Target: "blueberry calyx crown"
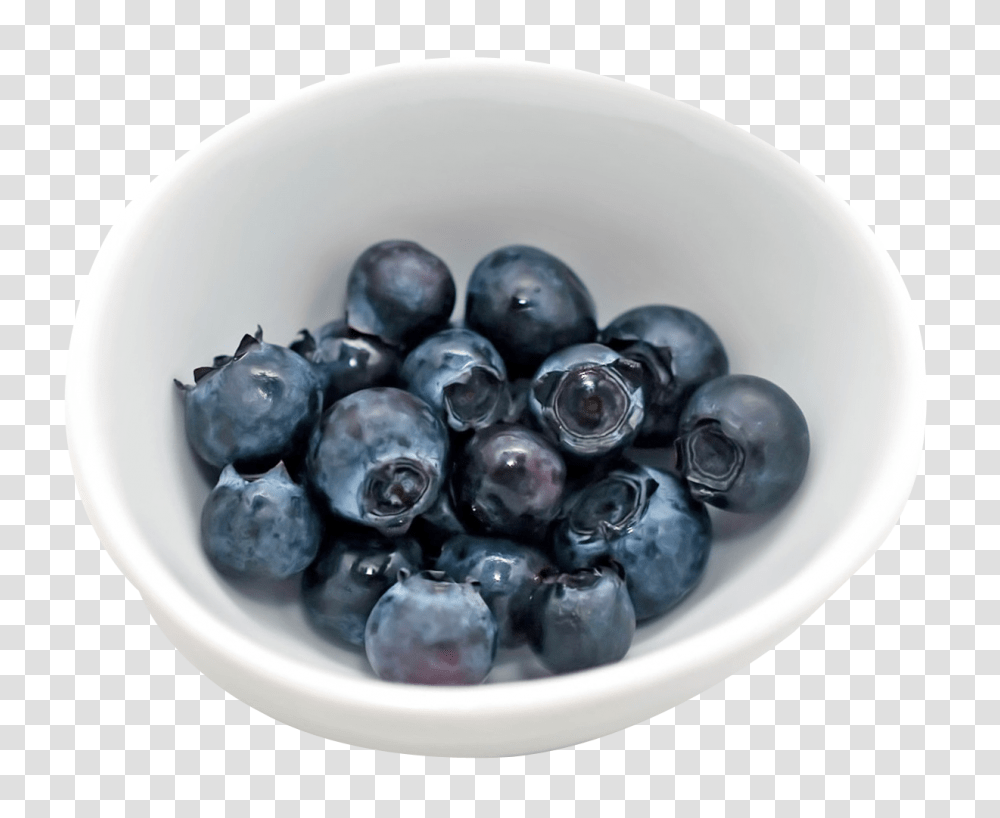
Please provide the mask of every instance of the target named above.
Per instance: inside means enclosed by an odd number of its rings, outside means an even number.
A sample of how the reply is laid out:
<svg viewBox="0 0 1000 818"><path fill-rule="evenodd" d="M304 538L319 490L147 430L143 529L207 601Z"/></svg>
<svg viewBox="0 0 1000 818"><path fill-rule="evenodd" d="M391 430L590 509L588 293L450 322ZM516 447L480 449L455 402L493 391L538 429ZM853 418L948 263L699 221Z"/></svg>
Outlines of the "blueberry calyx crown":
<svg viewBox="0 0 1000 818"><path fill-rule="evenodd" d="M469 586L478 593L482 584L477 580L467 579L462 582L457 582L446 572L442 570L432 569L426 569L419 572L416 576L432 584L430 589L438 593L446 593L452 586L459 585ZM400 574L400 581L409 577L409 572L405 569L401 569ZM406 572L406 577L402 576L403 572Z"/></svg>
<svg viewBox="0 0 1000 818"><path fill-rule="evenodd" d="M741 473L746 458L742 448L726 434L718 421L706 419L698 422L691 432L678 438L675 443L676 464L685 477L692 495L703 502L724 500L724 493L730 489Z"/></svg>
<svg viewBox="0 0 1000 818"><path fill-rule="evenodd" d="M252 349L262 344L263 334L262 328L259 324L253 335L245 334L233 355L223 355L215 356L211 366L198 367L193 370L193 377L195 386L209 375L230 363L241 359ZM182 391L187 391L194 387L174 379L175 386Z"/></svg>
<svg viewBox="0 0 1000 818"><path fill-rule="evenodd" d="M621 563L607 555L601 555L589 566L566 572L552 566L548 566L542 569L537 576L540 586L555 586L554 591L557 595L563 594L567 589L580 590L592 587L600 581L604 573L604 569L611 569L621 580L625 581L625 570Z"/></svg>
<svg viewBox="0 0 1000 818"><path fill-rule="evenodd" d="M315 337L311 334L309 330L304 328L300 330L298 338L289 344L289 349L310 360L312 355L317 348L317 343Z"/></svg>
<svg viewBox="0 0 1000 818"><path fill-rule="evenodd" d="M656 480L648 477L643 478L630 471L616 470L603 479L581 492L568 515L569 528L585 543L600 541L610 542L628 534L645 513L651 498L659 486Z"/></svg>
<svg viewBox="0 0 1000 818"><path fill-rule="evenodd" d="M623 359L637 363L642 367L647 389L657 395L668 393L674 383L672 350L666 347L656 347L643 340L613 337L601 342L621 355Z"/></svg>
<svg viewBox="0 0 1000 818"><path fill-rule="evenodd" d="M255 482L265 477L272 476L293 482L284 460L279 460L275 465L266 471L250 473L240 473L233 464L227 464L220 475L219 483L229 485L241 485Z"/></svg>
<svg viewBox="0 0 1000 818"><path fill-rule="evenodd" d="M362 347L360 342L378 343L378 339L355 331L348 327L347 333L339 338L341 343L336 346L336 358L331 357L329 351L320 346L315 337L308 329L300 330L298 338L289 345L290 349L315 364L321 364L339 362L346 363L350 369L360 370L367 365L369 360L372 356L370 351Z"/></svg>
<svg viewBox="0 0 1000 818"><path fill-rule="evenodd" d="M575 450L582 454L601 452L638 428L643 416L643 402L635 400L635 394L642 384L642 366L636 362L625 358L620 358L609 364L587 364L564 371L553 371L543 375L535 381L532 388L534 396L541 408L542 417L560 433Z"/></svg>
<svg viewBox="0 0 1000 818"><path fill-rule="evenodd" d="M450 420L454 421L453 427L470 428L487 425L505 412L508 404L502 400L505 395L505 382L495 374L484 367L478 366L471 368L461 379L443 387L445 408Z"/></svg>
<svg viewBox="0 0 1000 818"><path fill-rule="evenodd" d="M368 476L364 491L364 503L366 512L378 518L391 518L403 515L419 503L432 482L419 462L406 458L400 458L372 471ZM386 519L387 524L391 527L395 524L390 519Z"/></svg>

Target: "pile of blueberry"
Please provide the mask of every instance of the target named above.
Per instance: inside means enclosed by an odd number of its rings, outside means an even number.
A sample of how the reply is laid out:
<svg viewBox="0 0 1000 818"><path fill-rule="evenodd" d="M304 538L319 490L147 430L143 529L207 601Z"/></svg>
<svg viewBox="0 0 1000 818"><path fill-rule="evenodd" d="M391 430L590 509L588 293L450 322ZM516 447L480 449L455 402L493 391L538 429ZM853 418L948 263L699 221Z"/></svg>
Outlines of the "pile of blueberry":
<svg viewBox="0 0 1000 818"><path fill-rule="evenodd" d="M386 240L364 251L349 273L345 315L285 347L264 342L261 331L245 336L235 352L194 371L194 385L177 384L183 394L187 437L196 455L219 475L202 514L202 542L210 562L226 576L270 582L301 575L302 600L312 626L333 640L363 648L375 673L383 679L425 684L476 684L488 676L499 648L528 644L551 672L564 673L617 661L628 652L637 623L663 615L689 593L704 571L712 539L705 503L735 512L771 512L789 498L803 479L809 452L807 423L795 402L779 387L759 377L728 374L728 358L716 333L694 313L673 306L645 306L630 310L599 331L594 303L585 285L562 261L535 247L511 246L492 251L475 268L469 281L463 327L450 324L457 290L445 262L413 242ZM669 470L641 464L635 448L674 448L676 467Z"/></svg>

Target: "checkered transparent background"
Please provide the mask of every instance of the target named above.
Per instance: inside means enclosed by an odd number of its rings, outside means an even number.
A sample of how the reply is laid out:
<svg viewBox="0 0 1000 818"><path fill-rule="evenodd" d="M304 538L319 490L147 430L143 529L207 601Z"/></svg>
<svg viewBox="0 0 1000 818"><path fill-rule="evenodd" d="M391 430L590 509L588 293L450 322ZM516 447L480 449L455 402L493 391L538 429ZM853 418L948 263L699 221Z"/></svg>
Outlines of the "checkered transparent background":
<svg viewBox="0 0 1000 818"><path fill-rule="evenodd" d="M1000 1L916 0L727 2L405 1L56 2L4 0L0 10L0 675L0 815L75 815L630 816L663 815L1000 815L1000 431ZM99 244L129 202L197 142L250 110L330 75L450 55L541 61L601 73L677 97L738 124L800 161L856 209L897 263L924 331L929 397L924 465L898 526L880 551L793 636L728 681L650 722L574 748L520 758L485 760L401 756L337 744L276 723L224 693L177 654L150 618L140 597L101 549L77 496L66 450L64 396L67 350L75 312Z"/></svg>

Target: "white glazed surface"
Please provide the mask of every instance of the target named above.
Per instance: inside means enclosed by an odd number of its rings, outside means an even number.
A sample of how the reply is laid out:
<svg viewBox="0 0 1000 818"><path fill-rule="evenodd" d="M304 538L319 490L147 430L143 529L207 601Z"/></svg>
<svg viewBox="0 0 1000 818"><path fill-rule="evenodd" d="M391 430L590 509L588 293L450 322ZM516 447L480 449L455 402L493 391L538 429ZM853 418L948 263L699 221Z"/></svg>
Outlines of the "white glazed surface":
<svg viewBox="0 0 1000 818"><path fill-rule="evenodd" d="M104 546L142 595L163 631L198 668L234 695L284 723L343 742L410 754L482 756L525 754L579 743L656 715L737 671L793 631L871 555L888 534L910 490L920 452L924 407L921 345L897 271L863 224L804 170L765 143L684 104L608 79L528 64L433 61L329 81L227 128L184 157L111 232L98 258L73 336L67 407L70 450L81 494ZM473 265L484 253L507 243L537 244L564 259L592 289L602 324L629 307L652 302L677 304L699 313L716 329L730 353L731 370L771 378L795 397L811 425L812 455L805 482L789 505L765 522L715 514L718 536L703 580L681 607L638 631L630 654L618 664L564 677L529 679L536 666L505 661L483 686L442 689L389 684L373 678L363 655L335 648L310 632L295 598L255 600L222 582L203 557L197 532L201 505L209 490L184 442L182 408L171 382L233 348L260 323L267 339L281 344L339 314L346 272L363 248L386 237L415 239L449 263L461 291Z"/></svg>

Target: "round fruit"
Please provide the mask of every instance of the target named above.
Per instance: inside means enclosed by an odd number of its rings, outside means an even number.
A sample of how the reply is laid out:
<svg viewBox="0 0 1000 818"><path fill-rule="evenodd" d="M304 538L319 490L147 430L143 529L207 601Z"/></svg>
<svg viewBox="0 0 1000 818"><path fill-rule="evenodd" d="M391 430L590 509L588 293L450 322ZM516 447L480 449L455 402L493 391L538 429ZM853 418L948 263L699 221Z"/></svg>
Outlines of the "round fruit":
<svg viewBox="0 0 1000 818"><path fill-rule="evenodd" d="M351 269L347 284L346 315L347 324L357 332L377 337L391 346L411 346L430 334L445 328L455 305L456 295L455 283L448 268L442 260L412 241L384 241L371 246L360 255Z"/></svg>
<svg viewBox="0 0 1000 818"><path fill-rule="evenodd" d="M748 375L729 375L707 382L694 393L681 416L676 449L679 467L695 498L733 512L760 512L775 508L790 498L803 480L810 452L809 430L804 415L793 399L782 389L766 379Z"/></svg>
<svg viewBox="0 0 1000 818"><path fill-rule="evenodd" d="M256 335L245 335L234 355L216 357L212 366L195 369L193 386L174 382L184 393L186 434L191 447L202 460L219 469L231 463L244 472L262 472L283 459L292 461L300 453L322 411L323 390L319 379L309 362L287 348L263 342L260 327Z"/></svg>
<svg viewBox="0 0 1000 818"><path fill-rule="evenodd" d="M325 498L331 511L351 521L372 527L386 535L399 535L405 533L415 517L431 507L441 489L447 461L448 438L446 429L432 409L418 397L394 387L380 387L358 391L340 400L327 410L314 434L307 459L307 466L312 482Z"/></svg>
<svg viewBox="0 0 1000 818"><path fill-rule="evenodd" d="M488 338L504 358L510 377L530 377L545 358L565 346L593 341L597 333L595 304L585 285L563 261L535 247L515 245L495 250L477 264L468 283L465 318L468 327Z"/></svg>
<svg viewBox="0 0 1000 818"><path fill-rule="evenodd" d="M432 685L468 685L481 683L490 671L497 648L497 627L491 612L472 584L455 582L441 571L424 571L411 577L404 576L385 593L374 607L366 625L365 648L370 664L377 675L384 680Z"/></svg>

